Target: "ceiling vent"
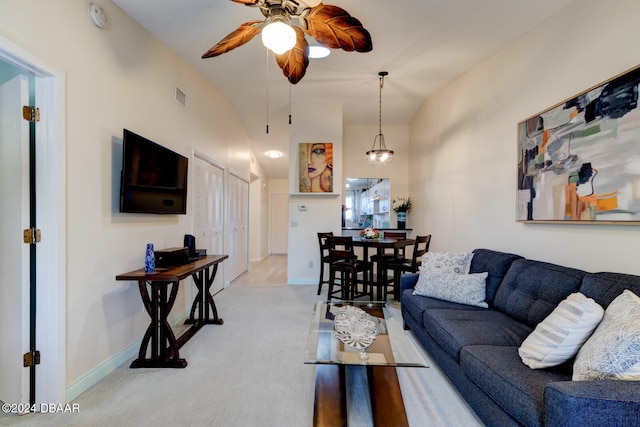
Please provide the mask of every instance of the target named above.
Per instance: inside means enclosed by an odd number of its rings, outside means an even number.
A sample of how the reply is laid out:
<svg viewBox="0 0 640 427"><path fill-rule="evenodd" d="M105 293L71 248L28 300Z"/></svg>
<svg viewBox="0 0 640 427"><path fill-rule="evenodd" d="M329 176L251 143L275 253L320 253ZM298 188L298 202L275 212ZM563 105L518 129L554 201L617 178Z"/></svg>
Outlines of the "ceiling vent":
<svg viewBox="0 0 640 427"><path fill-rule="evenodd" d="M187 96L186 95L179 87L175 86L175 101L179 103L182 107L186 108L186 100Z"/></svg>

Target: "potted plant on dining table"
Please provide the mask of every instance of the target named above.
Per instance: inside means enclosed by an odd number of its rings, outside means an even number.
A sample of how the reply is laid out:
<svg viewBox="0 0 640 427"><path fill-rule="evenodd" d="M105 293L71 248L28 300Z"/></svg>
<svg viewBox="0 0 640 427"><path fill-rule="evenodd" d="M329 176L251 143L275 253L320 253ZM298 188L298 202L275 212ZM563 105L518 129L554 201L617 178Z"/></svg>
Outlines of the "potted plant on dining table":
<svg viewBox="0 0 640 427"><path fill-rule="evenodd" d="M397 229L406 229L406 216L408 211L410 211L412 204L410 197L400 197L392 200L392 206L393 210L397 213Z"/></svg>

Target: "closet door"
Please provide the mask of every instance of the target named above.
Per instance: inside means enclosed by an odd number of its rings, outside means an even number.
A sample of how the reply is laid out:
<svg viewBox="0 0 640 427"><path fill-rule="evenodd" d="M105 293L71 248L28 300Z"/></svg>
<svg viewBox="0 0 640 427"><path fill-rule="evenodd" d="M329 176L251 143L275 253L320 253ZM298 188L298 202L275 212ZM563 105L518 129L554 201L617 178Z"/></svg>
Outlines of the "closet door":
<svg viewBox="0 0 640 427"><path fill-rule="evenodd" d="M196 156L194 162L194 228L193 232L196 239L196 249L207 249L207 255L224 254L224 171L222 167L217 166L211 162ZM213 294L224 288L225 267L226 261L219 265L217 274L211 289Z"/></svg>
<svg viewBox="0 0 640 427"><path fill-rule="evenodd" d="M248 270L248 216L249 186L248 182L230 173L229 178L229 280L232 281L244 272Z"/></svg>

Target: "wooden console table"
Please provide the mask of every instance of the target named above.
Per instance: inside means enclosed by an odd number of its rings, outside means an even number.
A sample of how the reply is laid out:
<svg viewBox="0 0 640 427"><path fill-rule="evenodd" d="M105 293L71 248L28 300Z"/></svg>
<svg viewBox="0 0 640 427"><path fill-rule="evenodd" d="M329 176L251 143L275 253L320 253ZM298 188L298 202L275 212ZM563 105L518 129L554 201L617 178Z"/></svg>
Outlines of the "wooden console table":
<svg viewBox="0 0 640 427"><path fill-rule="evenodd" d="M132 362L130 368L185 368L188 362L179 356L179 350L204 324L223 324L223 320L219 318L213 298L210 292L217 270L218 264L227 259L228 255L209 255L185 264L166 268L156 268L154 272L146 273L143 268L128 273L117 275L115 280L137 281L144 306L150 317L150 323L143 338L140 348L138 358ZM191 325L177 340L168 322L167 318L175 302L180 281L190 276L193 277L198 292L193 302L189 318L184 322ZM147 358L147 348L151 340L151 355ZM199 314L196 318L196 309Z"/></svg>

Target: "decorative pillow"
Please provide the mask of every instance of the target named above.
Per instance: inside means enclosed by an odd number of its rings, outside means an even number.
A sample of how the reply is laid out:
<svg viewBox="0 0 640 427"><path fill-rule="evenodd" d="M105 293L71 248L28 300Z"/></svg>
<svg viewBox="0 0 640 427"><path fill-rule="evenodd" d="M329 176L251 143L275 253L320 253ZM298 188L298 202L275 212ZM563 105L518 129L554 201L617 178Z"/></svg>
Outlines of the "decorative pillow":
<svg viewBox="0 0 640 427"><path fill-rule="evenodd" d="M487 272L466 275L429 270L421 271L415 288L413 294L430 297L462 304L470 305L487 308L488 306L485 300Z"/></svg>
<svg viewBox="0 0 640 427"><path fill-rule="evenodd" d="M559 365L574 357L583 344L602 320L604 313L604 309L592 299L587 297L581 293L573 293L560 303L535 329L523 342L518 351L523 363L533 369L539 369Z"/></svg>
<svg viewBox="0 0 640 427"><path fill-rule="evenodd" d="M436 270L445 273L468 274L470 269L471 261L473 257L473 253L460 253L438 252L428 252L423 255L421 262L420 271L429 270Z"/></svg>
<svg viewBox="0 0 640 427"><path fill-rule="evenodd" d="M591 336L579 351L574 364L573 381L588 380L640 380L640 297L628 290L624 290L622 294L613 300L606 310L603 319Z"/></svg>

